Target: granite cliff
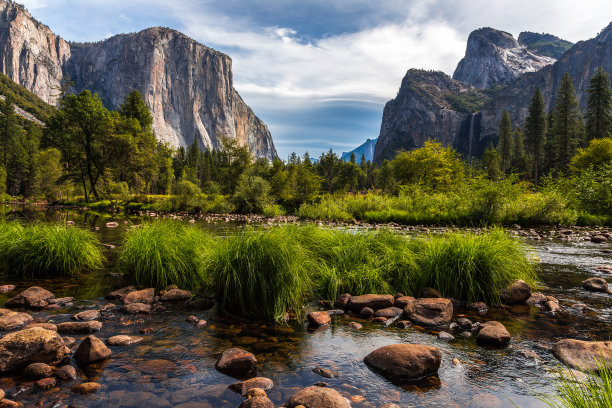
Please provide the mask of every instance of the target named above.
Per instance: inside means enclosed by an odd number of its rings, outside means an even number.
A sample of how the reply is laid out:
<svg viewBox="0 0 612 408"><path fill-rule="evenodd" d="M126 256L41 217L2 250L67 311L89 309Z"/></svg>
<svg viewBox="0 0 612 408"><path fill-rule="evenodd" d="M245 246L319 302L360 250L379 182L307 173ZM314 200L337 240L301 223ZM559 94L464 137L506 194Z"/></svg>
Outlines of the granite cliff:
<svg viewBox="0 0 612 408"><path fill-rule="evenodd" d="M0 0L0 67L6 75L50 104L56 104L63 78L68 78L75 83L75 92L86 88L98 94L109 109L115 109L132 89L138 89L152 112L154 129L159 140L170 143L174 147L191 145L196 139L203 148L216 148L220 146L220 136L232 138L249 147L255 156L273 159L277 154L268 128L245 103L233 87L232 61L228 56L205 46L174 30L163 28L151 28L138 33L118 35L101 42L87 44L69 43L57 36L46 26L38 22L21 6Z"/></svg>

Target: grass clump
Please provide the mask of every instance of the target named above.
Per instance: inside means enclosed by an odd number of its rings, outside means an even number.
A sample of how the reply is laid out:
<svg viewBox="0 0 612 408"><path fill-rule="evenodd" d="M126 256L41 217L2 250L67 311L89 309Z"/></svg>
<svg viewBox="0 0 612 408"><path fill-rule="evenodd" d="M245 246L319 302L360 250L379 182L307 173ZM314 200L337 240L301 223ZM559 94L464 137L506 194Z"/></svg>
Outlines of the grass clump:
<svg viewBox="0 0 612 408"><path fill-rule="evenodd" d="M222 310L248 317L262 317L280 321L287 311L299 315L302 304L312 292L312 283L310 278L311 268L314 267L308 253L295 238L295 230L291 228L276 228L269 230L246 230L221 242L210 257L207 269L213 278L215 290Z"/></svg>
<svg viewBox="0 0 612 408"><path fill-rule="evenodd" d="M489 304L497 305L501 303L499 293L514 280L521 279L532 285L536 284L537 278L534 265L526 247L517 239L509 236L500 228L496 228L479 234L451 232L438 237L432 237L420 243L421 248L418 250L419 286L436 288L445 296L468 302L483 301Z"/></svg>
<svg viewBox="0 0 612 408"><path fill-rule="evenodd" d="M138 284L163 289L172 283L182 288L192 290L205 286L209 283L205 269L205 262L215 243L211 236L195 227L175 221L161 220L147 224L143 224L139 227L128 232L126 236L118 258L118 268Z"/></svg>
<svg viewBox="0 0 612 408"><path fill-rule="evenodd" d="M585 373L586 379L578 379L572 370L559 369L559 377L554 384L556 395L545 397L541 399L551 408L608 408L612 407L612 370L603 359L597 362L598 370L598 375L591 373Z"/></svg>
<svg viewBox="0 0 612 408"><path fill-rule="evenodd" d="M1 222L0 227L0 263L5 273L9 275L20 276L40 276L57 274L64 275L71 275L85 269L96 269L102 267L105 258L98 240L92 232L77 227L58 224L40 224L22 225L16 222Z"/></svg>

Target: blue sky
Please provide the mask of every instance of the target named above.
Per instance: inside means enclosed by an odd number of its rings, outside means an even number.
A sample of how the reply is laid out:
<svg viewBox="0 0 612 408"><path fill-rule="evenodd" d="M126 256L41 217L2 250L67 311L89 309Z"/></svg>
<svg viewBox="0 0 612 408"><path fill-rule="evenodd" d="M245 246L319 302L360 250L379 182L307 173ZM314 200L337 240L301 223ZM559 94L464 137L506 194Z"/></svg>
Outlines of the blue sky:
<svg viewBox="0 0 612 408"><path fill-rule="evenodd" d="M368 139L378 137L384 103L395 96L403 76L409 68L439 69L451 75L464 52L467 36L473 29L488 26L508 31L517 36L520 31L548 32L574 42L593 37L611 21L612 3L608 0L590 0L578 3L574 0L497 0L148 0L21 0L36 18L49 26L54 32L71 41L95 41L121 33L138 31L151 26L167 26L183 32L202 43L230 55L233 61L235 87L260 118L269 126L279 154L284 158L293 150L301 154L307 151L314 157L331 148L339 153L350 150Z"/></svg>

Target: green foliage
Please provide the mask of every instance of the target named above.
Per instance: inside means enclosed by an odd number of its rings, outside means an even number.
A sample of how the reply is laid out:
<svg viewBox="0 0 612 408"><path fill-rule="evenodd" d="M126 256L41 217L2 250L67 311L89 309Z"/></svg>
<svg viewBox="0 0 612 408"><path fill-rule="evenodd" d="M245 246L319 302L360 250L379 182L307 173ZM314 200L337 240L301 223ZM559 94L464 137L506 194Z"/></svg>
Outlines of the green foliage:
<svg viewBox="0 0 612 408"><path fill-rule="evenodd" d="M232 198L238 212L245 213L262 213L266 205L271 204L271 199L269 195L271 187L267 181L260 177L247 174L243 174L240 178L235 192Z"/></svg>
<svg viewBox="0 0 612 408"><path fill-rule="evenodd" d="M476 92L448 92L443 95L444 100L450 105L453 110L465 113L473 113L482 109L491 100L484 93Z"/></svg>
<svg viewBox="0 0 612 408"><path fill-rule="evenodd" d="M189 226L179 222L164 220L146 224L129 231L124 240L117 263L118 268L136 283L140 285L165 289L168 285L173 284L186 289L198 289L209 284L205 264L215 242L209 235L193 226Z"/></svg>
<svg viewBox="0 0 612 408"><path fill-rule="evenodd" d="M510 168L513 150L513 137L511 120L507 111L504 111L499 126L499 141L497 146L497 150L500 157L500 163L501 171L505 173Z"/></svg>
<svg viewBox="0 0 612 408"><path fill-rule="evenodd" d="M572 183L575 196L581 208L595 214L609 215L612 214L612 161L611 161L597 169L589 168L583 171L572 179Z"/></svg>
<svg viewBox="0 0 612 408"><path fill-rule="evenodd" d="M586 129L586 136L587 140L608 137L612 137L612 92L608 73L600 66L591 79L588 88L587 106L585 111Z"/></svg>
<svg viewBox="0 0 612 408"><path fill-rule="evenodd" d="M612 138L608 137L604 138L596 139L591 140L587 148L578 150L577 154L573 157L570 163L570 168L574 173L578 173L592 167L597 170L607 164L612 162Z"/></svg>
<svg viewBox="0 0 612 408"><path fill-rule="evenodd" d="M532 159L533 165L534 182L536 186L538 183L539 174L544 154L543 150L546 142L546 116L543 98L540 88L536 88L529 107L529 112L525 125L527 150Z"/></svg>
<svg viewBox="0 0 612 408"><path fill-rule="evenodd" d="M15 222L0 222L0 264L6 274L17 276L31 276L38 277L56 274L71 275L85 269L96 269L102 267L104 259L100 244L92 232L77 227L55 224L34 224L22 226Z"/></svg>
<svg viewBox="0 0 612 408"><path fill-rule="evenodd" d="M574 155L577 148L582 142L584 129L579 103L575 94L573 83L569 73L565 72L558 90L552 117L552 126L550 134L551 137L548 149L552 154L554 168L562 171L566 171L570 161Z"/></svg>
<svg viewBox="0 0 612 408"><path fill-rule="evenodd" d="M61 194L61 190L59 184L59 180L62 174L62 170L60 162L61 158L61 154L59 150L51 148L38 153L35 159L38 171L36 175L36 189L44 195L47 202L52 203L56 202L59 198Z"/></svg>
<svg viewBox="0 0 612 408"><path fill-rule="evenodd" d="M582 373L587 379L578 378L574 371L566 368L560 368L557 372L558 377L553 383L556 395L546 396L540 399L552 408L607 408L612 407L612 369L609 368L603 358L597 362L598 368L598 374L588 373Z"/></svg>
<svg viewBox="0 0 612 408"><path fill-rule="evenodd" d="M6 193L6 180L7 176L5 167L4 166L0 166L0 199L3 200Z"/></svg>
<svg viewBox="0 0 612 408"><path fill-rule="evenodd" d="M2 73L0 73L0 95L11 98L18 107L31 114L42 122L46 122L46 119L55 111L54 107L46 103L34 94L23 87L12 81L9 77Z"/></svg>

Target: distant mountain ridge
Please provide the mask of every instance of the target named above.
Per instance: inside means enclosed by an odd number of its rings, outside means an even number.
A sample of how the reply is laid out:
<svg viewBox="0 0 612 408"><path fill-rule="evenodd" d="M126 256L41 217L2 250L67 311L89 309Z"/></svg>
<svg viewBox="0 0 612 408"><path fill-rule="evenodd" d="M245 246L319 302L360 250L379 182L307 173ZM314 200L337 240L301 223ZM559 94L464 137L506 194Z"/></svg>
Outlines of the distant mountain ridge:
<svg viewBox="0 0 612 408"><path fill-rule="evenodd" d="M348 152L343 152L341 156L343 161L350 161L351 154L355 154L357 164L360 164L361 162L362 155L365 155L365 161L372 161L374 157L374 153L377 139L367 139L367 141L353 150Z"/></svg>
<svg viewBox="0 0 612 408"><path fill-rule="evenodd" d="M277 154L268 128L245 103L233 87L232 61L227 55L209 48L174 30L159 27L147 29L138 33L117 35L101 42L83 44L69 43L55 34L46 26L37 21L20 5L0 0L0 70L13 80L49 103L55 105L64 76L74 82L76 92L86 88L99 95L108 109L115 109L132 89L139 89L153 116L153 126L159 139L175 147L191 145L196 139L203 148L219 148L222 136L229 137L248 147L257 157L276 158Z"/></svg>

